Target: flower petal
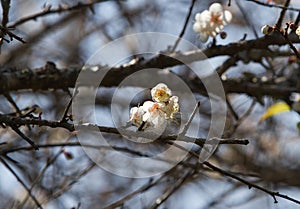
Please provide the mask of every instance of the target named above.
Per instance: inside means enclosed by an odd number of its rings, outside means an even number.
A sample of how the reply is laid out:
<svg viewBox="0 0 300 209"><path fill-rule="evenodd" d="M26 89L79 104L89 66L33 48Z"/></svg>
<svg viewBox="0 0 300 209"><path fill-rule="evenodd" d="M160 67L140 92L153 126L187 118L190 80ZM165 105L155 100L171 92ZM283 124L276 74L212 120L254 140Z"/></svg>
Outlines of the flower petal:
<svg viewBox="0 0 300 209"><path fill-rule="evenodd" d="M196 13L195 18L196 21L199 22L201 21L201 13Z"/></svg>
<svg viewBox="0 0 300 209"><path fill-rule="evenodd" d="M200 36L200 40L205 43L205 41L206 43L208 39L208 35L205 33L201 33L199 34Z"/></svg>
<svg viewBox="0 0 300 209"><path fill-rule="evenodd" d="M232 19L232 15L230 11L226 10L225 10L223 16L223 20L225 25L226 24L230 23Z"/></svg>
<svg viewBox="0 0 300 209"><path fill-rule="evenodd" d="M213 3L209 8L209 11L213 13L222 13L223 9L221 4L217 3Z"/></svg>
<svg viewBox="0 0 300 209"><path fill-rule="evenodd" d="M195 22L193 25L193 30L198 33L200 33L202 28L200 23L199 22Z"/></svg>
<svg viewBox="0 0 300 209"><path fill-rule="evenodd" d="M167 85L163 83L160 83L156 85L151 91L152 100L156 102L167 102L172 94L171 90L167 87Z"/></svg>

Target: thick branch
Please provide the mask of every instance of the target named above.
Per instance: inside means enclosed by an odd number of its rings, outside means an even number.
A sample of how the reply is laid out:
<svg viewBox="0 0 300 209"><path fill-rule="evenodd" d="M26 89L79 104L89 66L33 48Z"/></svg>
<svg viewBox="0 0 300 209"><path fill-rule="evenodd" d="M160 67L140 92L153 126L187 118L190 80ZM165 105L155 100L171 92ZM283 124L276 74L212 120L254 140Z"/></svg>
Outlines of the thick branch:
<svg viewBox="0 0 300 209"><path fill-rule="evenodd" d="M131 74L140 70L148 68L165 68L183 64L182 62L189 63L206 59L212 57L224 55L232 56L241 53L246 54L251 57L251 53L257 55L258 51L261 52L261 56L269 56L271 55L267 48L271 45L282 45L287 44L286 40L278 33L274 33L273 35L263 37L258 39L246 41L242 41L223 46L216 46L203 50L199 50L184 52L177 52L168 54L168 56L161 54L155 56L149 59L144 60L142 59L132 64L128 64L111 68L102 81L101 85L110 87L112 86L116 86L125 78ZM2 94L6 92L29 89L34 91L38 90L59 89L65 89L74 87L79 74L81 70L81 67L65 69L59 69L52 63L48 63L43 67L35 70L27 69L16 70L2 69L0 76L0 93ZM234 81L226 81L224 84L224 89L232 93L244 93L255 96L259 96L268 95L272 96L283 95L285 97L291 93L291 91L296 91L296 89L288 89L284 87L263 85L263 87L256 84L247 83L243 82L244 88L241 87L241 84ZM101 67L100 65L97 71L87 68L87 77L90 78L85 85L91 84L94 78L95 83L103 71L109 70L107 66ZM295 34L291 34L288 39L292 42L300 42L299 38ZM196 90L200 91L205 89L197 80ZM253 89L260 90L258 91L253 91Z"/></svg>

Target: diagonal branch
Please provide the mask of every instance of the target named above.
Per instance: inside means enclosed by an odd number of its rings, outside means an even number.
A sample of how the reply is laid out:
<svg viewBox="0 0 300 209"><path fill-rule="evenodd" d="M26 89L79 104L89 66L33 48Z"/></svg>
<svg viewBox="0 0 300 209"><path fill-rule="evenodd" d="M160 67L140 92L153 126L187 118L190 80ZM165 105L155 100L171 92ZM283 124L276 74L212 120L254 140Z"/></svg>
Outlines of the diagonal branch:
<svg viewBox="0 0 300 209"><path fill-rule="evenodd" d="M10 4L10 0L1 0L2 10L2 26L4 26L5 27L9 20L9 16Z"/></svg>
<svg viewBox="0 0 300 209"><path fill-rule="evenodd" d="M38 18L49 15L54 14L66 12L88 8L94 5L94 4L108 1L110 0L97 0L95 1L90 1L87 3L80 3L80 2L74 6L71 6L61 5L57 8L55 9L51 9L51 7L47 7L45 10L40 12L20 19L13 23L8 26L12 28L13 28L31 20L35 20Z"/></svg>
<svg viewBox="0 0 300 209"><path fill-rule="evenodd" d="M29 138L23 133L22 133L16 125L11 125L10 127L21 137L26 141L36 150L37 150L39 149L37 145Z"/></svg>
<svg viewBox="0 0 300 209"><path fill-rule="evenodd" d="M13 169L9 166L7 162L0 157L0 160L3 165L9 170L22 185L25 188L29 195L37 206L39 206L37 207L41 209L43 208L39 202L36 198L31 192L30 190L23 181Z"/></svg>
<svg viewBox="0 0 300 209"><path fill-rule="evenodd" d="M296 11L300 12L300 9L298 8L288 7L275 4L268 4L258 0L246 0L254 3L255 3L259 5L263 5L262 6L273 8L272 7L283 9L292 11Z"/></svg>
<svg viewBox="0 0 300 209"><path fill-rule="evenodd" d="M171 50L171 52L174 52L176 49L180 41L184 34L188 24L190 17L192 13L193 8L196 1L197 0L191 0L191 2L188 13L186 17L184 25L181 32L180 32L179 36L176 41L174 45Z"/></svg>

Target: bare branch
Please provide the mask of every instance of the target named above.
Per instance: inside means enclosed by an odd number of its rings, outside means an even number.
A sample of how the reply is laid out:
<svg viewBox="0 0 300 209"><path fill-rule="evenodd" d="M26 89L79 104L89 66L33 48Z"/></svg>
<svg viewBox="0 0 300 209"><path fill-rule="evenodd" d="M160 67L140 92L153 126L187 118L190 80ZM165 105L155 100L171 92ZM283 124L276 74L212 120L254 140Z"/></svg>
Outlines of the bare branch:
<svg viewBox="0 0 300 209"><path fill-rule="evenodd" d="M13 169L7 164L5 160L3 160L0 156L0 160L5 167L10 171L21 184L26 190L28 194L32 199L34 202L38 207L38 208L42 209L43 208L42 206L36 198L31 192L31 191L26 185L23 181Z"/></svg>
<svg viewBox="0 0 300 209"><path fill-rule="evenodd" d="M281 193L268 190L256 184L251 183L251 182L237 176L233 174L232 173L221 169L208 162L204 162L203 164L215 171L219 172L221 174L236 180L248 186L250 188L248 189L255 188L268 194L273 197L274 201L274 203L278 203L276 197L280 197L284 199L288 200L297 204L300 204L300 201L296 199L290 197Z"/></svg>
<svg viewBox="0 0 300 209"><path fill-rule="evenodd" d="M253 2L260 5L267 7L273 7L287 10L296 11L300 12L300 9L298 8L288 7L275 4L269 4L256 0L246 0L252 2Z"/></svg>
<svg viewBox="0 0 300 209"><path fill-rule="evenodd" d="M119 129L111 127L93 125L93 124L80 125L76 125L65 122L49 121L48 120L32 119L13 117L4 115L0 115L0 122L5 124L8 126L15 126L30 125L45 126L53 128L58 128L58 127L66 129L72 132L76 130L74 126L78 128L78 129L83 128L97 128L101 132L116 134L120 134ZM158 137L162 141L172 140L171 141L177 140L196 144L202 147L206 142L206 138L195 138L186 136L184 137L180 137L177 135L157 136L157 134L153 133L137 132L123 129L122 133L129 137L140 137L149 138L149 139ZM213 143L222 144L237 144L246 145L250 142L245 139L241 139L237 140L233 139L219 139Z"/></svg>
<svg viewBox="0 0 300 209"><path fill-rule="evenodd" d="M188 24L190 17L192 13L193 8L196 1L197 0L191 0L191 2L188 13L186 17L184 25L181 32L180 32L179 36L176 41L174 45L171 50L171 52L174 52L176 49L180 41L184 34Z"/></svg>
<svg viewBox="0 0 300 209"><path fill-rule="evenodd" d="M285 14L290 3L290 0L286 0L284 6L286 8L283 8L278 19L277 24L276 22L276 26L279 30L281 28L282 22L284 18Z"/></svg>
<svg viewBox="0 0 300 209"><path fill-rule="evenodd" d="M9 20L9 16L10 4L10 0L1 0L2 10L2 26L5 27Z"/></svg>
<svg viewBox="0 0 300 209"><path fill-rule="evenodd" d="M55 9L51 9L51 6L47 7L46 8L45 10L35 14L22 18L13 23L9 25L10 28L14 28L26 22L33 20L35 20L40 17L47 16L47 15L60 13L67 12L71 12L71 11L83 9L88 8L94 5L94 4L104 2L109 1L111 0L96 0L86 3L79 3L76 5L75 6L61 5L57 8Z"/></svg>

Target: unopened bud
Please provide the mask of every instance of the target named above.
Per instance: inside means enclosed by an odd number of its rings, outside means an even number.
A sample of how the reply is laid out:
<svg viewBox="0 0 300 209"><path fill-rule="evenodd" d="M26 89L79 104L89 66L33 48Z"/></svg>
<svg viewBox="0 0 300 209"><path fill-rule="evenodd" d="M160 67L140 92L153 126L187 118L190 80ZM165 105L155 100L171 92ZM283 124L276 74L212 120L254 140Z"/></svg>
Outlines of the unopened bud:
<svg viewBox="0 0 300 209"><path fill-rule="evenodd" d="M220 36L223 40L224 39L227 37L227 33L222 31L220 34Z"/></svg>
<svg viewBox="0 0 300 209"><path fill-rule="evenodd" d="M261 29L261 32L266 35L270 34L274 29L272 29L274 28L268 25L264 25Z"/></svg>
<svg viewBox="0 0 300 209"><path fill-rule="evenodd" d="M295 32L299 37L300 39L300 26L298 26Z"/></svg>
<svg viewBox="0 0 300 209"><path fill-rule="evenodd" d="M68 160L72 160L74 157L72 153L64 149L63 148L63 153L66 159Z"/></svg>
<svg viewBox="0 0 300 209"><path fill-rule="evenodd" d="M297 25L295 25L292 21L291 23L290 21L289 26L292 30L296 30L297 29Z"/></svg>

